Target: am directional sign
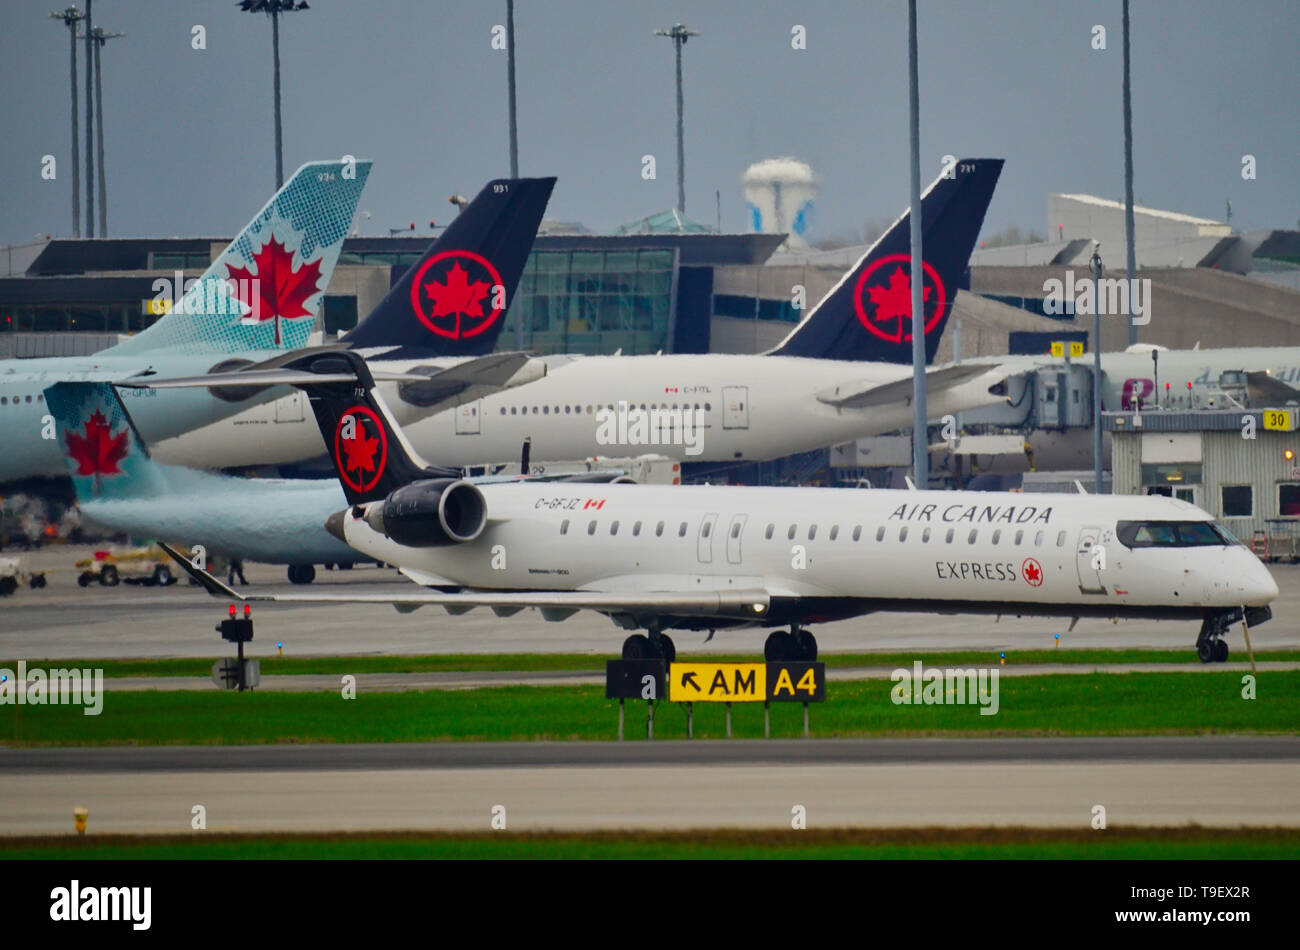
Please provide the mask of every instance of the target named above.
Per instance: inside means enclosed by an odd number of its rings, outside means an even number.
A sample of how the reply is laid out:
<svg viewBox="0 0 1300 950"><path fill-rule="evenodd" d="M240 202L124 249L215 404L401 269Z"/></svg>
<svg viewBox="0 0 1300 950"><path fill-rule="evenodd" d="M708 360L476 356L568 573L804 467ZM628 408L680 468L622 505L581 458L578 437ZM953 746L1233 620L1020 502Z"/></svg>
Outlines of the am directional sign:
<svg viewBox="0 0 1300 950"><path fill-rule="evenodd" d="M679 663L675 662L670 665L669 699L673 702L763 702L767 695L767 663Z"/></svg>

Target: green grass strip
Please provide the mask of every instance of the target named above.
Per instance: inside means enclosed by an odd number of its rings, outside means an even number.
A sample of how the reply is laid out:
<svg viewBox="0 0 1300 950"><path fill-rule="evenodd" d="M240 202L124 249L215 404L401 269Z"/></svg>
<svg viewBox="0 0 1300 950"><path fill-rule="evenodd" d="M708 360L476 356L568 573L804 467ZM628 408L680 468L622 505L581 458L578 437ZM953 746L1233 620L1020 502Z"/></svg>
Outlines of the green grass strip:
<svg viewBox="0 0 1300 950"><path fill-rule="evenodd" d="M260 660L262 675L469 672L496 671L532 672L545 671L603 671L606 659L614 658L619 644L612 640L610 654L486 654L333 656L293 657L250 649L247 655ZM1190 647L1182 650L1146 649L1051 649L1005 650L1007 666L1046 664L1104 665L1143 663L1196 663L1195 652ZM214 659L227 654L214 642L212 658L116 659L27 659L28 668L103 668L105 677L209 676ZM998 664L1001 651L916 651L906 652L827 653L821 657L831 667L869 666L908 667L919 657L929 665L957 666ZM762 658L757 654L691 655L683 649L681 658L715 662L753 662ZM1300 661L1300 650L1255 651L1257 661ZM1234 643L1232 660L1244 660L1247 654ZM16 669L16 660L0 663L4 668Z"/></svg>
<svg viewBox="0 0 1300 950"><path fill-rule="evenodd" d="M28 744L254 744L296 742L398 742L458 740L608 740L616 736L617 702L604 699L603 687L514 687L374 693L360 689L350 701L335 692L303 693L196 691L109 692L100 716L85 716L81 706L0 706L0 741ZM894 704L888 679L830 684L827 702L812 705L811 734L824 737L900 735L1121 735L1231 733L1294 733L1300 730L1300 671L1274 671L1259 675L1256 699L1243 699L1242 675L1234 672L1040 675L1000 679L1000 712L985 716L978 706ZM686 715L682 705L661 703L656 706L655 738L686 738ZM726 735L722 703L695 705L695 737L716 738ZM802 734L802 709L799 703L773 703L771 720L774 737ZM734 736L762 737L762 703L733 705ZM644 737L645 703L628 701L627 737Z"/></svg>
<svg viewBox="0 0 1300 950"><path fill-rule="evenodd" d="M0 837L0 860L156 859L279 860L288 859L906 859L1138 860L1269 859L1300 859L1300 830L1288 828L1242 829L1191 828L1110 828L1105 831L1007 828L844 829L792 831L707 830L686 832L510 833L430 833L247 835L197 833L187 836Z"/></svg>

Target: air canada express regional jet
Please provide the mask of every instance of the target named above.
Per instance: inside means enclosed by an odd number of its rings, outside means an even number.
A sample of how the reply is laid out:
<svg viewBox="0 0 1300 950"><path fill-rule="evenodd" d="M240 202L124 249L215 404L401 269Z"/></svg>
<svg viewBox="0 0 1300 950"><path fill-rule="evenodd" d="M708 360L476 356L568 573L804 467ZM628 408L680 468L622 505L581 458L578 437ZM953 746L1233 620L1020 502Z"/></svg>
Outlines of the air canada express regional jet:
<svg viewBox="0 0 1300 950"><path fill-rule="evenodd" d="M625 658L677 655L667 630L790 626L766 637L767 659L816 659L817 644L807 625L881 611L1120 617L1201 620L1198 654L1204 662L1226 659L1225 631L1240 618L1253 625L1269 619L1278 588L1263 563L1205 512L1177 499L1131 496L708 486L647 486L617 483L468 483L454 470L433 468L417 456L375 390L368 368L356 353L344 352L303 356L290 367L331 381L304 384L350 507L329 517L326 528L360 552L391 563L426 590L396 595L296 594L244 597L176 558L217 597L298 602L389 602L404 610L432 604L457 612L484 605L505 616L532 605L556 621L584 608L600 611L633 633L622 646Z"/></svg>

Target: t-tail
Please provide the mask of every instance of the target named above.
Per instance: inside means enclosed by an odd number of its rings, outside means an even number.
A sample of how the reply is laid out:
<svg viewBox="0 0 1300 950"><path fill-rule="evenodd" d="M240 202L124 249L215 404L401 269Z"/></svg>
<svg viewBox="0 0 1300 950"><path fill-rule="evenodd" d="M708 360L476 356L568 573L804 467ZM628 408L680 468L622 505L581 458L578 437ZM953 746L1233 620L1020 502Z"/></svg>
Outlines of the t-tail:
<svg viewBox="0 0 1300 950"><path fill-rule="evenodd" d="M452 356L479 356L493 352L555 183L555 178L496 180L488 183L445 229L416 264L408 269L373 311L342 339L355 350L380 347L406 349L425 355ZM390 349L389 356L401 354Z"/></svg>
<svg viewBox="0 0 1300 950"><path fill-rule="evenodd" d="M188 288L174 286L178 276L154 282L155 303L168 311L152 326L105 352L120 356L164 349L174 352L233 352L294 349L305 346L321 312L324 297L372 163L350 160L308 163L300 168L214 261Z"/></svg>
<svg viewBox="0 0 1300 950"><path fill-rule="evenodd" d="M770 355L843 360L912 363L910 212L905 212ZM922 197L923 292L927 363L932 361L957 295L958 284L967 266L1003 165L1002 159L961 159L931 184Z"/></svg>
<svg viewBox="0 0 1300 950"><path fill-rule="evenodd" d="M446 477L459 478L461 470L431 466L411 446L376 391L374 378L364 359L354 351L342 350L311 353L285 364L284 369L321 376L320 383L297 377L292 383L306 392L324 441L349 504L355 505L385 497L395 489L417 480Z"/></svg>

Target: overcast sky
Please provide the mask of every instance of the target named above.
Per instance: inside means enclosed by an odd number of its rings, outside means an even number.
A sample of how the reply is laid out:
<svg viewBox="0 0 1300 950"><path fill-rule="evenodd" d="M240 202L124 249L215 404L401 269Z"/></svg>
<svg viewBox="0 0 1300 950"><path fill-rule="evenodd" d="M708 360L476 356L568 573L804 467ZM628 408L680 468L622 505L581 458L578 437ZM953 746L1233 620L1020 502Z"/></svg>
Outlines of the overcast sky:
<svg viewBox="0 0 1300 950"><path fill-rule="evenodd" d="M687 213L711 225L720 190L724 230L746 226L738 176L754 160L790 154L809 163L822 180L811 238L861 233L865 221L896 216L908 202L906 4L901 0L804 0L800 2L517 0L520 172L560 177L547 216L605 230L676 203L672 43L651 33L679 21L702 33L685 47ZM351 154L376 160L362 204L364 234L448 217L450 193L474 194L488 178L507 173L506 54L491 47L492 27L505 21L505 0L311 0L311 9L281 19L285 175L304 161ZM1006 157L1007 163L986 224L986 235L1014 225L1046 231L1046 194L1056 190L1123 198L1120 0L921 0L919 17L923 178L938 173L941 155ZM266 201L274 187L271 28L267 17L238 12L235 0L94 0L95 24L127 33L103 52L110 236L231 235ZM1296 227L1300 216L1299 5L1295 0L1132 0L1135 186L1138 203L1221 219L1228 199L1240 228ZM71 202L67 31L47 16L60 0L5 0L0 11L1 244L70 233ZM657 180L642 180L640 160L647 153L658 158ZM1244 182L1240 166L1246 153L1256 157L1258 179ZM39 177L45 153L59 161L56 182ZM1094 24L1107 26L1107 50L1091 49ZM791 49L791 29L806 27L807 49ZM206 51L190 46L195 24L206 27Z"/></svg>

